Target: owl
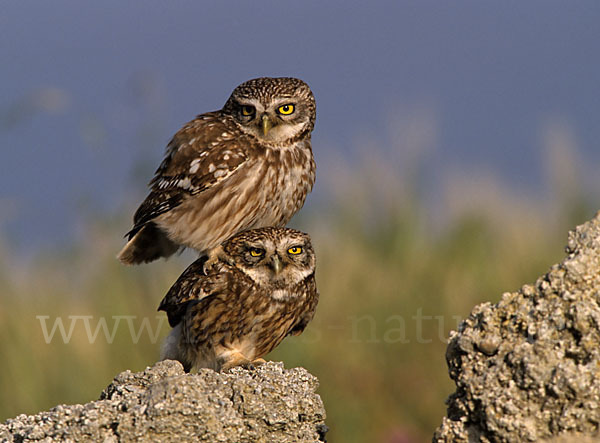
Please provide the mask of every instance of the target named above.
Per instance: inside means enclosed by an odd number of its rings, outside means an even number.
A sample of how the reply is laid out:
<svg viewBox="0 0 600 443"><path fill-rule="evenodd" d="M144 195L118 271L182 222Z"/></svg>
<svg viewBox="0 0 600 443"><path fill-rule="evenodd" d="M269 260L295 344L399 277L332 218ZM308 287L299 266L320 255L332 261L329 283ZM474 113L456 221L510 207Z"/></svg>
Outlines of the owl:
<svg viewBox="0 0 600 443"><path fill-rule="evenodd" d="M232 367L263 363L262 357L271 351L287 336L300 334L313 317L318 301L318 294L315 281L315 256L309 235L289 228L266 227L239 233L223 243L218 259L210 268L205 268L206 257L202 257L189 266L170 289L157 309L166 311L169 322L173 329L163 345L161 359L179 360L187 371L210 367L218 372Z"/></svg>
<svg viewBox="0 0 600 443"><path fill-rule="evenodd" d="M117 256L122 263L131 264L150 262L161 257L168 257L183 247L192 247L202 256L236 233L246 230L269 226L283 227L302 206L315 181L315 165L311 145L311 133L315 124L316 108L314 97L308 85L299 79L263 77L247 81L235 89L221 110L200 115L180 129L168 144L165 157L150 183L150 193L134 214L134 226L126 235L128 242Z"/></svg>

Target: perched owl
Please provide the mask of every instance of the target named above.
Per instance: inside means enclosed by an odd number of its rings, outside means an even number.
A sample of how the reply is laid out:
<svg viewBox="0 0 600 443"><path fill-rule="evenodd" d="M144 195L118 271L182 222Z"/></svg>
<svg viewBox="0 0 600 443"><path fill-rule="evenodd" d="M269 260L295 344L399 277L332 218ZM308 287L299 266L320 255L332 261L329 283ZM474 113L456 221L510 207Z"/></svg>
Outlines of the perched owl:
<svg viewBox="0 0 600 443"><path fill-rule="evenodd" d="M262 357L271 351L289 334L299 335L313 317L318 300L315 278L315 255L308 235L289 228L269 227L242 232L223 243L218 261L204 272L205 257L199 259L187 268L171 288L159 306L159 310L166 311L170 325L174 328L164 343L160 359L178 359L187 371L208 368L216 370L227 369L236 366L263 363Z"/></svg>
<svg viewBox="0 0 600 443"><path fill-rule="evenodd" d="M313 95L307 84L296 78L265 78L252 79L237 87L221 110L200 115L180 129L168 144L165 157L150 183L151 191L134 215L134 227L127 235L129 241L117 256L124 264L138 264L169 256L182 247L192 247L202 255L238 232L268 226L283 227L303 205L307 195L312 189L315 178L315 166L311 146L311 136L316 116L316 107Z"/></svg>

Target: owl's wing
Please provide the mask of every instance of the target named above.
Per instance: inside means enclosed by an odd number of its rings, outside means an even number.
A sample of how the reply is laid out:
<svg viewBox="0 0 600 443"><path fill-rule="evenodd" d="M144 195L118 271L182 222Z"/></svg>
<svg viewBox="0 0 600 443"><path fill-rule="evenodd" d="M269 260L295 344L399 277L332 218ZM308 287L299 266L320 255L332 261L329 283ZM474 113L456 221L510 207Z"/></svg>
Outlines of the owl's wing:
<svg viewBox="0 0 600 443"><path fill-rule="evenodd" d="M247 146L249 142L246 136L240 136L230 122L218 112L202 114L178 131L168 145L165 157L149 184L151 191L134 215L134 227L125 235L130 239L146 224L158 216L173 209L182 203L186 197L198 194L226 180L247 161Z"/></svg>
<svg viewBox="0 0 600 443"><path fill-rule="evenodd" d="M225 289L226 283L224 274L218 272L205 275L204 270L204 265L207 259L206 257L202 257L194 262L186 269L169 290L158 307L158 311L166 311L170 326L174 327L180 322L185 314L189 303L201 300L212 295L222 293Z"/></svg>
<svg viewBox="0 0 600 443"><path fill-rule="evenodd" d="M319 299L319 295L313 273L313 274L306 279L303 284L303 288L302 292L304 293L306 302L304 312L302 312L294 326L288 331L287 335L297 336L301 334L314 316L317 304Z"/></svg>

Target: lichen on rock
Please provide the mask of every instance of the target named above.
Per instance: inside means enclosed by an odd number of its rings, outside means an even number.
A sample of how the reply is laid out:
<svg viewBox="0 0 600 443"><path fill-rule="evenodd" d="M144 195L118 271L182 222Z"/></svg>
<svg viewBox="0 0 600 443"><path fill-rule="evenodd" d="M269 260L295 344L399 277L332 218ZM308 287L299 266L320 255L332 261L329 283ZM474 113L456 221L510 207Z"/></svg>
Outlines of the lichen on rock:
<svg viewBox="0 0 600 443"><path fill-rule="evenodd" d="M497 304L484 303L475 307L469 316L451 336L446 355L450 376L456 382L456 390L447 401L447 415L433 437L433 442L504 442L548 440L560 435L597 436L600 429L600 211L594 219L578 227L569 234L566 258L537 280L534 285L525 285L517 292L505 293Z"/></svg>
<svg viewBox="0 0 600 443"><path fill-rule="evenodd" d="M118 375L102 393L99 400L82 405L60 405L49 411L30 416L21 415L0 425L0 441L16 442L39 441L83 441L128 442L132 441L215 442L312 442L325 441L325 411L319 395L315 393L318 386L318 380L302 368L284 369L283 364L270 362L253 369L236 368L221 374L205 368L197 374L186 374L179 362L163 361L139 373L126 371Z"/></svg>

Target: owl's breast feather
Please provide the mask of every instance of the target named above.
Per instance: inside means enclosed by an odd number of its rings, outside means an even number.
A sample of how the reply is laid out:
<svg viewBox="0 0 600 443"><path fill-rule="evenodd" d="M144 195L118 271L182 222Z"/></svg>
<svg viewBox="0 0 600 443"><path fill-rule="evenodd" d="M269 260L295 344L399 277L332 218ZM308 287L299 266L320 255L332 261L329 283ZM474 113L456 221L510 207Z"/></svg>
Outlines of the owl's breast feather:
<svg viewBox="0 0 600 443"><path fill-rule="evenodd" d="M315 176L315 166L309 142L301 141L288 148L266 148L260 153L252 153L244 163L228 177L207 190L187 197L180 206L157 218L158 225L167 232L171 240L203 252L214 247L240 231L270 226L283 227L303 205L307 195L311 191Z"/></svg>

